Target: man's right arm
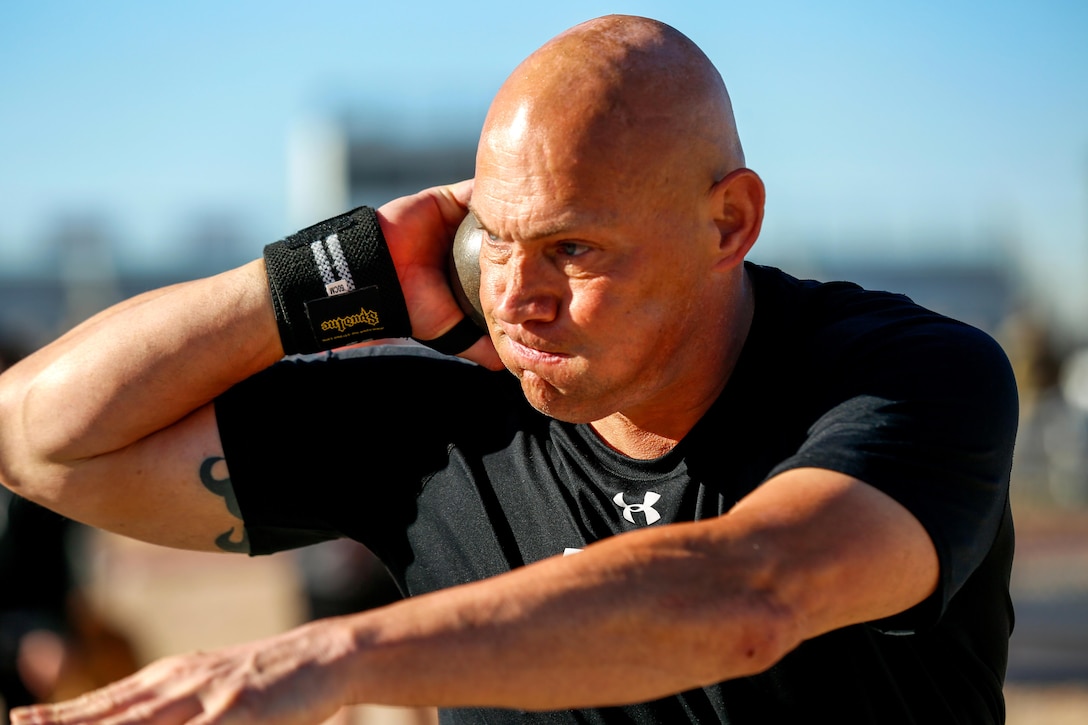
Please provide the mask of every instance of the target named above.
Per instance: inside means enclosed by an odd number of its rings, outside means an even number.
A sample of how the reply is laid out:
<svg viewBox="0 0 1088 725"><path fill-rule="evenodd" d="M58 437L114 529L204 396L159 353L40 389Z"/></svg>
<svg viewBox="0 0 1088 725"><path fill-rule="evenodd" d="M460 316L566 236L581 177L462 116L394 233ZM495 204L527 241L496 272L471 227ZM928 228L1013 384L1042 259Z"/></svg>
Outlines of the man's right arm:
<svg viewBox="0 0 1088 725"><path fill-rule="evenodd" d="M282 355L262 261L256 261L222 274L146 293L95 316L0 376L0 480L22 495L89 525L165 545L216 551L216 538L241 526L226 504L222 480L226 478L211 401L233 384L276 362Z"/></svg>
<svg viewBox="0 0 1088 725"><path fill-rule="evenodd" d="M25 497L92 526L163 545L202 550L246 551L211 401L234 384L280 360L283 353L263 261L258 260L222 274L145 293L97 315L0 375L0 481ZM378 212L405 298L414 331L427 340L442 334L463 317L444 279L448 242L465 212L471 181L391 201ZM481 340L464 355L493 368L499 364L489 341Z"/></svg>

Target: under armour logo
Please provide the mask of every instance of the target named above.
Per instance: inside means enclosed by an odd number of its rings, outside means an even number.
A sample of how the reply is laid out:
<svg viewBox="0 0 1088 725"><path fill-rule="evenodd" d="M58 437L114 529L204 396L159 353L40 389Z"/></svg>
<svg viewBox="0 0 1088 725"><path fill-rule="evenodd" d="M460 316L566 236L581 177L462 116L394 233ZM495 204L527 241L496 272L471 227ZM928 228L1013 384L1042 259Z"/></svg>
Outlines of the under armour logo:
<svg viewBox="0 0 1088 725"><path fill-rule="evenodd" d="M635 512L644 513L646 520L646 525L652 524L660 520L661 516L652 506L661 499L661 495L652 491L647 491L645 495L642 503L636 503L630 504L626 503L623 492L617 493L613 500L616 505L623 508L623 515L626 520L632 523L636 523L634 516Z"/></svg>

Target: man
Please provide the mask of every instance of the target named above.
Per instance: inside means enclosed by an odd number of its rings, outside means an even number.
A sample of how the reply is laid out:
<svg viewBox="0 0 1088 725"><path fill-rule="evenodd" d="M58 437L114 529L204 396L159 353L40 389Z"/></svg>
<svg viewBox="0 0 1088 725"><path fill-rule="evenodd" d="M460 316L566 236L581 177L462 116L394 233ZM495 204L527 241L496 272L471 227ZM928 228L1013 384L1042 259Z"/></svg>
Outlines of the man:
<svg viewBox="0 0 1088 725"><path fill-rule="evenodd" d="M15 722L311 723L352 702L440 706L446 722L999 722L1011 611L1008 596L1012 535L1007 493L1017 402L1007 361L991 338L893 295L803 281L744 261L763 221L764 186L744 162L725 86L707 58L681 33L648 19L610 15L576 26L533 53L501 86L483 126L475 180L427 191L320 225L267 248L264 259L214 277L138 296L90 320L0 378L0 479L25 495L96 526L169 546L262 553L338 536L359 539L379 555L411 598L373 611L319 621L270 639L221 651L172 657L82 701L20 713ZM323 356L281 357L353 342L348 331L369 325L377 336L411 335L447 351L463 317L444 276L450 239L469 208L481 237L479 298L490 332L462 354L476 365L411 346L367 346ZM395 271L394 285L382 270L379 224Z"/></svg>

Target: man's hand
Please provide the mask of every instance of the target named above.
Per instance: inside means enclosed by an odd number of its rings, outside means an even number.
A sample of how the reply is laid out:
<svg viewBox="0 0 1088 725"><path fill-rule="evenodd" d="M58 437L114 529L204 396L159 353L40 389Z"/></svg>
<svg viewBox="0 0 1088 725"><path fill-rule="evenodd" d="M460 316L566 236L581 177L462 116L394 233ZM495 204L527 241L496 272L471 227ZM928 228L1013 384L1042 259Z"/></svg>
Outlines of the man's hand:
<svg viewBox="0 0 1088 725"><path fill-rule="evenodd" d="M314 623L273 638L210 652L198 652L165 658L120 681L70 701L15 709L11 714L12 725L74 725L78 723L140 723L166 725L228 723L232 725L306 725L326 721L340 706L344 696L329 668L346 652L334 626Z"/></svg>
<svg viewBox="0 0 1088 725"><path fill-rule="evenodd" d="M398 276L408 309L414 336L424 340L434 339L448 331L466 315L457 304L449 285L448 274L449 255L456 229L466 214L473 183L471 179L453 185L436 187L391 201L378 209L378 215ZM489 337L485 336L460 356L492 369L500 369L502 365Z"/></svg>

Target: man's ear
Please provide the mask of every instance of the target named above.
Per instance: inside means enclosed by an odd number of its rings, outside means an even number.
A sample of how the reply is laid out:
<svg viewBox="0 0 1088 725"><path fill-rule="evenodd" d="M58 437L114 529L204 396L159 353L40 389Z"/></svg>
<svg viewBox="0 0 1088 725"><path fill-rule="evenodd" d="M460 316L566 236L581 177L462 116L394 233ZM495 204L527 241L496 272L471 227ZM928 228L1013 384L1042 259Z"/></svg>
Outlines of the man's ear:
<svg viewBox="0 0 1088 725"><path fill-rule="evenodd" d="M747 168L741 168L733 171L714 184L710 192L710 201L714 220L720 234L718 266L731 268L741 264L758 237L764 216L765 188L761 179L755 172Z"/></svg>

